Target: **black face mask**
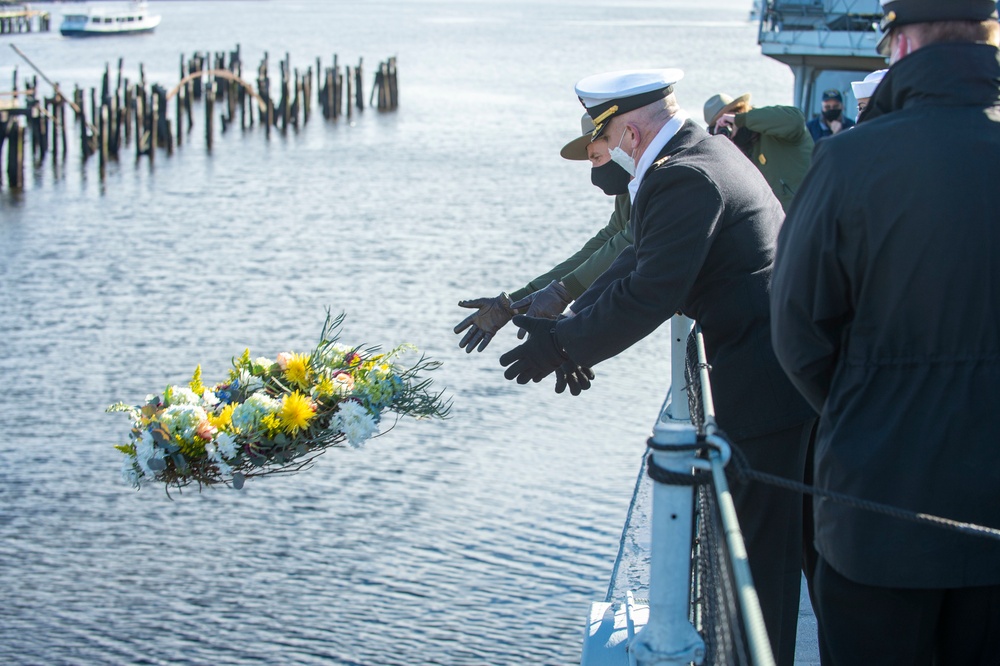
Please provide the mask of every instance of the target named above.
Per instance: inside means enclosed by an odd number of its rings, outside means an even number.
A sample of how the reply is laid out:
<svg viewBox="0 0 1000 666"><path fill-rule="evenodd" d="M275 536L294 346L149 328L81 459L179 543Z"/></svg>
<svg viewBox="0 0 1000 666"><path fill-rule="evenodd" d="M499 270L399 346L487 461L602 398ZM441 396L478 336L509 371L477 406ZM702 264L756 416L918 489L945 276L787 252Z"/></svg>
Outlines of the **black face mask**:
<svg viewBox="0 0 1000 666"><path fill-rule="evenodd" d="M828 122L833 121L839 119L842 113L842 109L828 109L822 111L822 115L824 119Z"/></svg>
<svg viewBox="0 0 1000 666"><path fill-rule="evenodd" d="M591 179L593 184L610 196L625 194L628 190L628 186L632 176L622 167L614 162L610 161L605 164L598 167L592 167L592 172Z"/></svg>

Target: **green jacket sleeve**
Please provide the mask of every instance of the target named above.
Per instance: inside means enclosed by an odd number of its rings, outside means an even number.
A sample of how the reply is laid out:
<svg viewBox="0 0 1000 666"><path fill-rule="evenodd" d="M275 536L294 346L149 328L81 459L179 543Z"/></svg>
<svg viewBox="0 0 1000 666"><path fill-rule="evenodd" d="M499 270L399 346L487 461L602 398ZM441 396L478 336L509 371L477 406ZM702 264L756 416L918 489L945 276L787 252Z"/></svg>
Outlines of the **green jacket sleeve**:
<svg viewBox="0 0 1000 666"><path fill-rule="evenodd" d="M578 298L614 261L625 247L631 245L633 241L630 228L628 223L631 205L629 194L616 196L615 211L605 231L609 230L616 219L619 230L577 268L562 278L562 282L574 299Z"/></svg>
<svg viewBox="0 0 1000 666"><path fill-rule="evenodd" d="M794 107L786 106L771 106L769 107L754 108L749 111L735 115L735 123L737 127L745 127L751 131L770 136L789 142L798 142L807 131L804 116L800 110Z"/></svg>
<svg viewBox="0 0 1000 666"><path fill-rule="evenodd" d="M573 255L543 274L536 277L522 288L510 293L511 299L515 301L546 287L552 280L560 280L582 266L586 261L603 248L621 232L627 228L629 209L629 194L616 196L615 209L607 225L588 241ZM567 283L567 287L574 298L580 295L584 290L586 285L577 291ZM624 198L625 214L622 215L622 202ZM608 265L618 254L614 254L608 261ZM593 276L599 275L600 271Z"/></svg>

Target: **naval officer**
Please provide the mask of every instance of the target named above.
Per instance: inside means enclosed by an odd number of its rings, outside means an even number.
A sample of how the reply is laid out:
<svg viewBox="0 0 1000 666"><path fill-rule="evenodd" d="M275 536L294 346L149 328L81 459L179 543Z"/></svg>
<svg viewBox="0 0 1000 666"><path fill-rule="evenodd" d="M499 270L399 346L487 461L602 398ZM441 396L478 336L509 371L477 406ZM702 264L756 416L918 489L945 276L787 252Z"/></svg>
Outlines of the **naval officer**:
<svg viewBox="0 0 1000 666"><path fill-rule="evenodd" d="M822 413L816 444L816 487L921 513L1000 529L1000 451L995 420L1000 400L1000 226L996 197L1000 173L1000 29L994 0L883 0L881 53L891 62L854 129L818 144L810 170L792 206L779 239L772 298L773 340L781 363L803 395ZM814 580L823 665L888 664L1000 665L1000 542L891 517L823 499L815 503L816 544L820 557Z"/></svg>
<svg viewBox="0 0 1000 666"><path fill-rule="evenodd" d="M783 374L771 349L768 296L775 241L784 215L762 174L725 137L713 137L691 120L678 104L673 90L683 73L675 68L608 73L584 78L575 90L596 125L591 141L607 143L612 159L635 176L629 186L633 243L574 305L575 316L555 321L518 315L513 322L529 332L528 341L501 356L507 378L522 383L541 380L566 362L589 367L621 352L680 311L702 324L719 424L742 450L753 468L797 480L803 479L805 453L815 415ZM793 664L801 573L802 501L796 493L753 482L733 484L733 493L770 639L779 664Z"/></svg>

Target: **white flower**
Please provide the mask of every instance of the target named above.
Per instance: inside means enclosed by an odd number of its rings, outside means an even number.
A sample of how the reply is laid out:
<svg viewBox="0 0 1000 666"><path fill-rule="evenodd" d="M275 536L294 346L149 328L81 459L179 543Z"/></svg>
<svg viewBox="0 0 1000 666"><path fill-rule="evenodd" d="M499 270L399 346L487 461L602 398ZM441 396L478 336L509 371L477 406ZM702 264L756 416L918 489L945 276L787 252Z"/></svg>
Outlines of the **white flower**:
<svg viewBox="0 0 1000 666"><path fill-rule="evenodd" d="M222 432L217 437L215 443L222 458L227 459L232 459L237 454L237 448L235 438L228 433Z"/></svg>
<svg viewBox="0 0 1000 666"><path fill-rule="evenodd" d="M250 430L258 426L264 416L277 412L281 406L280 402L262 393L256 393L247 398L245 402L237 406L232 412L232 425L240 431Z"/></svg>
<svg viewBox="0 0 1000 666"><path fill-rule="evenodd" d="M157 448L152 436L149 431L144 431L136 445L136 452L135 459L142 472L142 474L151 478L155 478L156 472L149 467L148 462L151 459L163 459L166 453L162 450Z"/></svg>
<svg viewBox="0 0 1000 666"><path fill-rule="evenodd" d="M170 396L170 405L196 405L201 403L201 398L193 391L189 388L180 386L172 386Z"/></svg>
<svg viewBox="0 0 1000 666"><path fill-rule="evenodd" d="M121 472L121 476L124 482L137 489L141 487L141 476L135 467L137 461L134 456L126 454L125 458L122 463Z"/></svg>
<svg viewBox="0 0 1000 666"><path fill-rule="evenodd" d="M343 433L351 446L358 448L377 431L378 427L374 419L363 405L353 401L345 401L340 404L331 422L330 427Z"/></svg>
<svg viewBox="0 0 1000 666"><path fill-rule="evenodd" d="M246 394L252 393L264 387L262 379L252 374L246 370L241 370L237 381L240 389Z"/></svg>
<svg viewBox="0 0 1000 666"><path fill-rule="evenodd" d="M218 399L215 393L208 389L205 389L201 397L204 404L208 406L213 406L218 403Z"/></svg>
<svg viewBox="0 0 1000 666"><path fill-rule="evenodd" d="M258 357L253 360L253 364L261 366L264 368L269 368L276 363L272 360L266 357Z"/></svg>
<svg viewBox="0 0 1000 666"><path fill-rule="evenodd" d="M203 408L196 405L182 404L169 406L160 415L160 422L172 436L188 441L194 440L198 426L207 419L207 414Z"/></svg>

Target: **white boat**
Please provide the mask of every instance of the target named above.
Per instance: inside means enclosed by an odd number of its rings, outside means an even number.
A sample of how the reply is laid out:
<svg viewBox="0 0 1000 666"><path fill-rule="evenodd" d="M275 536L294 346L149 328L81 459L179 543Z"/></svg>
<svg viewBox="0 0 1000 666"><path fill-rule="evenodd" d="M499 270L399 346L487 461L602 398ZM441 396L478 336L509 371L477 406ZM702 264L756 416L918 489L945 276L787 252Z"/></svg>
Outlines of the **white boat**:
<svg viewBox="0 0 1000 666"><path fill-rule="evenodd" d="M160 15L150 14L146 2L133 2L126 8L102 7L89 7L85 13L64 14L60 30L62 36L79 37L148 33L154 30L161 20Z"/></svg>

